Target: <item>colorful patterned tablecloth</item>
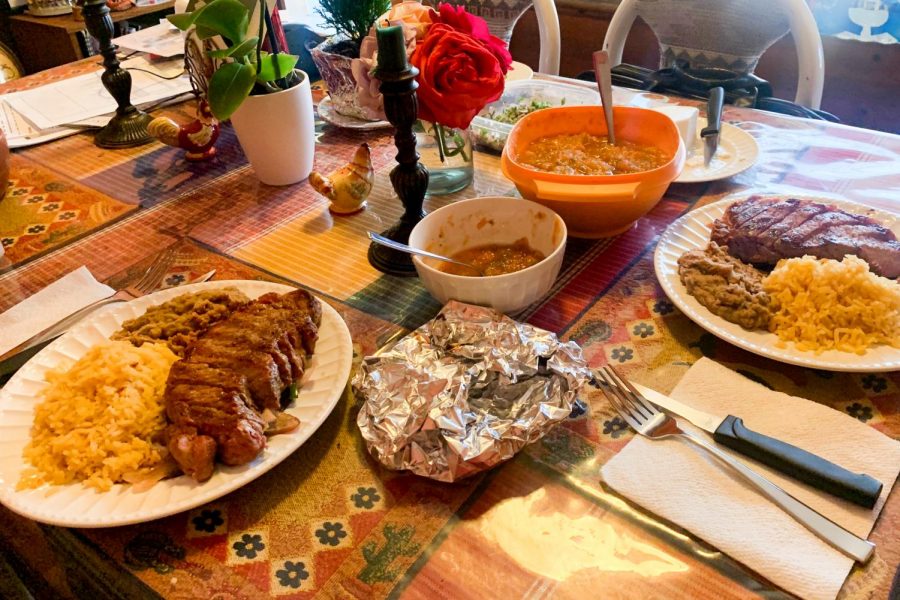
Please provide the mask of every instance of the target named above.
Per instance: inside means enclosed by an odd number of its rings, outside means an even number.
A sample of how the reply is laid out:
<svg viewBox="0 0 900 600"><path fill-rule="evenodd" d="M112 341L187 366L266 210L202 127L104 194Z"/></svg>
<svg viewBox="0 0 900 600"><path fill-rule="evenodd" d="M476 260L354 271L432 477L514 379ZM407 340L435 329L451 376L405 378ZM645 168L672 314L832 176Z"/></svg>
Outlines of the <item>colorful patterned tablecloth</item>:
<svg viewBox="0 0 900 600"><path fill-rule="evenodd" d="M355 424L357 403L348 391L319 431L285 462L249 485L209 505L155 522L111 529L75 530L37 524L0 507L0 595L50 597L256 598L268 595L333 598L731 598L784 596L773 585L685 531L623 500L600 482L599 468L633 436L600 396L587 395L588 412L574 416L500 468L451 486L380 468L366 453ZM380 275L365 262L365 229L381 230L399 216L400 206L386 177L395 151L386 132L356 133L319 123L316 168L325 173L347 161L358 143L369 142L378 177L367 211L349 217L333 216L307 183L278 188L260 185L226 125L215 162L190 165L177 150L158 144L122 151L98 150L85 133L14 154L11 187L0 204L0 238L7 252L0 263L0 311L83 264L115 288L136 280L160 252L175 244L180 252L165 281L173 285L215 268L217 279L265 279L307 287L337 309L351 330L357 359L429 319L440 307L416 280ZM666 393L698 358L706 355L768 386L826 404L900 440L900 378L899 374L853 375L811 371L759 358L713 337L681 315L666 298L653 275L652 254L660 233L677 217L697 206L740 191L832 195L900 212L900 136L729 108L724 118L755 136L762 150L758 164L738 177L707 184L673 185L662 202L631 230L611 240L570 240L560 278L547 298L523 311L519 317L581 344L591 365L619 365L625 373ZM868 566L854 568L841 593L844 598L885 598L900 561L900 492L893 492L871 536L879 548ZM515 194L514 187L500 175L496 156L477 154L475 185L453 196L428 199L428 210L466 196ZM0 87L0 92L31 86L93 67L84 62ZM185 120L189 106L164 111Z"/></svg>

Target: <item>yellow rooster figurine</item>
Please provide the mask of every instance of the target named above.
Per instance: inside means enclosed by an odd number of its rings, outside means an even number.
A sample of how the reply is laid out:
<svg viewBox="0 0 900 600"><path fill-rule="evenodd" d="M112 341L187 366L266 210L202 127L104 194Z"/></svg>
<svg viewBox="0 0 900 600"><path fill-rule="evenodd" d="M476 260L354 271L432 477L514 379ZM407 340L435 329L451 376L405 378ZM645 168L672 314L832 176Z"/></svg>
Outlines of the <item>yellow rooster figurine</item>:
<svg viewBox="0 0 900 600"><path fill-rule="evenodd" d="M312 187L318 192L331 201L330 210L337 214L351 214L362 210L372 189L374 181L374 173L368 144L362 143L356 151L351 162L325 176L315 171L310 174L309 181Z"/></svg>

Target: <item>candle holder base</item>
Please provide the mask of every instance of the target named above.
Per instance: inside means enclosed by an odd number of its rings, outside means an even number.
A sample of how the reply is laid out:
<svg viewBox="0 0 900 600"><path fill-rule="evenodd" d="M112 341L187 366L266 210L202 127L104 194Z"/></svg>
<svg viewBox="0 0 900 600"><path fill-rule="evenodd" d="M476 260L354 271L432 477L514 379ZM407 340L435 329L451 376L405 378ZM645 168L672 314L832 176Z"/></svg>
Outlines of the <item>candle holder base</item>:
<svg viewBox="0 0 900 600"><path fill-rule="evenodd" d="M105 126L96 133L94 140L97 147L115 149L139 146L155 140L148 132L148 124L154 118L150 115L133 107L129 110L121 114L117 112Z"/></svg>
<svg viewBox="0 0 900 600"><path fill-rule="evenodd" d="M390 181L405 209L400 221L380 234L388 239L408 245L410 233L415 226L424 217L423 204L428 184L429 172L419 161L413 127L417 119L416 78L420 71L407 63L403 30L400 25L375 29L379 54L375 77L381 81L380 88L384 101L384 108L387 119L394 127L394 143L398 150L396 158L398 164L390 171ZM409 254L372 243L368 251L368 260L374 268L384 273L399 276L416 276L417 272Z"/></svg>
<svg viewBox="0 0 900 600"><path fill-rule="evenodd" d="M404 277L414 277L418 275L412 260L412 255L372 242L368 250L368 262L377 270L386 274ZM385 237L404 244L408 244L410 234L413 226L400 221L380 234Z"/></svg>

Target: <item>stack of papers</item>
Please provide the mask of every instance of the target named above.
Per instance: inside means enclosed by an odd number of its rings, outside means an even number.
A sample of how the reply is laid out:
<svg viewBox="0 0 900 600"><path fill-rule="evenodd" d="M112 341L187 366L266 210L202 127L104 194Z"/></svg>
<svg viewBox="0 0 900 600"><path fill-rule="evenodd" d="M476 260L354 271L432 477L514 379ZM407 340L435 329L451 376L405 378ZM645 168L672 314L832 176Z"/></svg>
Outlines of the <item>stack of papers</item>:
<svg viewBox="0 0 900 600"><path fill-rule="evenodd" d="M6 135L10 147L15 148L41 143L76 133L90 127L103 127L118 105L104 87L100 78L102 71L92 73L64 80L25 91L9 93L0 97L0 126ZM160 62L150 62L144 55L121 62L122 68L131 69L132 83L131 100L134 105L145 105L181 95L192 90L181 58ZM153 74L175 79L163 79Z"/></svg>
<svg viewBox="0 0 900 600"><path fill-rule="evenodd" d="M114 43L121 48L144 52L163 57L172 57L184 53L185 42L181 31L164 19L158 25L146 28L114 39ZM142 6L138 2L136 6Z"/></svg>

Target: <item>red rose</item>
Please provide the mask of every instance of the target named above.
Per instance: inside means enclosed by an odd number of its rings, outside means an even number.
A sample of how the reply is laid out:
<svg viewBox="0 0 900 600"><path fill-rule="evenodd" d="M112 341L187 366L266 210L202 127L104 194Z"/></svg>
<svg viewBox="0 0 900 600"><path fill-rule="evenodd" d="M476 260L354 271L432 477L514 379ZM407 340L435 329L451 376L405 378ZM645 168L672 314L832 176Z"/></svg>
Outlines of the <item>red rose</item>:
<svg viewBox="0 0 900 600"><path fill-rule="evenodd" d="M485 44L488 49L498 58L504 76L508 71L512 62L512 58L505 42L490 33L488 26L484 19L467 12L463 6L455 6L443 2L439 7L439 14L433 17L434 23L443 23L460 32L470 35Z"/></svg>
<svg viewBox="0 0 900 600"><path fill-rule="evenodd" d="M418 84L419 117L424 120L439 123L445 126L462 129L466 128L485 105L499 98L504 90L504 76L498 59L479 41L444 24L438 23L432 25L423 41L417 45L410 58L410 63L419 69Z"/></svg>

